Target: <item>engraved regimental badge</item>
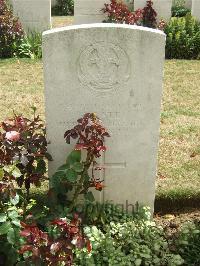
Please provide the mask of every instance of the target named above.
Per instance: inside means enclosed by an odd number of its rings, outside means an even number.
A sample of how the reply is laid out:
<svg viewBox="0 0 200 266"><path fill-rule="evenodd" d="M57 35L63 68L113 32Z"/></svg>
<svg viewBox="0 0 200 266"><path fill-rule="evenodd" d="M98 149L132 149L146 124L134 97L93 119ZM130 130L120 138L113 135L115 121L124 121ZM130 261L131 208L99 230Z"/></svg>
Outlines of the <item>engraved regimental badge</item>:
<svg viewBox="0 0 200 266"><path fill-rule="evenodd" d="M97 42L86 47L80 54L78 61L77 69L78 73L78 77L81 83L92 89L100 91L105 91L115 89L128 80L130 75L130 64L129 59L126 52L121 48L119 46L112 43L102 42Z"/></svg>

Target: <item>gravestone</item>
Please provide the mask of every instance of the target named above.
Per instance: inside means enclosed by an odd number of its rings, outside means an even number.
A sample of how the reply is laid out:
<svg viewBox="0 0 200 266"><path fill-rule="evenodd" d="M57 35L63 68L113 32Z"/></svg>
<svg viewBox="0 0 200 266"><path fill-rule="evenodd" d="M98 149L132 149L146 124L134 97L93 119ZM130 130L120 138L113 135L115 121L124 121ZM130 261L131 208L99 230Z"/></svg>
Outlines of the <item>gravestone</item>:
<svg viewBox="0 0 200 266"><path fill-rule="evenodd" d="M50 176L54 173L57 167L64 163L66 156L75 146L65 144L63 135L65 131L76 125L76 120L88 112L95 112L103 122L111 136L106 143L108 148L99 164L106 166L101 177L105 182L105 190L97 193L97 200L103 201L111 200L115 203L126 205L134 204L138 202L153 207L155 192L155 184L157 153L159 136L160 112L165 40L165 34L160 31L141 27L117 24L95 24L65 27L61 29L56 29L43 33L43 55L45 87L47 134L50 143L48 148L53 157L54 161L49 163L49 172Z"/></svg>
<svg viewBox="0 0 200 266"><path fill-rule="evenodd" d="M153 0L153 7L157 13L159 19L164 19L165 21L169 21L171 17L172 0ZM140 8L144 8L145 5L146 7L146 0L134 0L134 10L136 10Z"/></svg>
<svg viewBox="0 0 200 266"><path fill-rule="evenodd" d="M191 9L192 5L192 0L181 0L183 1L177 0L173 0L173 5L176 5L180 3L184 5L183 6L189 9Z"/></svg>
<svg viewBox="0 0 200 266"><path fill-rule="evenodd" d="M26 33L27 32L42 32L51 28L51 0L12 0L13 10L14 14L19 17L21 23Z"/></svg>
<svg viewBox="0 0 200 266"><path fill-rule="evenodd" d="M192 3L192 15L197 18L198 21L200 21L200 1L198 0L193 0Z"/></svg>
<svg viewBox="0 0 200 266"><path fill-rule="evenodd" d="M192 7L192 1L194 0L185 0L184 5L185 7L191 9Z"/></svg>
<svg viewBox="0 0 200 266"><path fill-rule="evenodd" d="M111 1L107 0L75 0L74 3L74 24L80 24L95 23L102 22L105 18L105 16L101 10L104 6L105 3L109 3Z"/></svg>

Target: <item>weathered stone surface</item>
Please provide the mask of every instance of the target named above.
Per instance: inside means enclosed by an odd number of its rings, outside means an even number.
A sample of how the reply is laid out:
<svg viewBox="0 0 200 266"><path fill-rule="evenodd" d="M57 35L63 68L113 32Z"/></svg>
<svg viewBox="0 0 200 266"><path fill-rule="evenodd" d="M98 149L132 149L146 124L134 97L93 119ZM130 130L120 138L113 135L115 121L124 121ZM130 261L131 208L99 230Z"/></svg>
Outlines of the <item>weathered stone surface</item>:
<svg viewBox="0 0 200 266"><path fill-rule="evenodd" d="M43 34L43 54L45 86L47 133L50 142L49 151L55 160L49 163L49 171L50 175L64 162L67 154L73 149L74 145L66 145L63 136L66 130L72 128L76 123L77 119L87 112L95 112L103 121L111 135L106 144L108 148L100 163L105 165L105 170L101 177L105 182L106 187L104 191L97 194L98 200L109 200L124 205L139 202L153 207L155 191L155 184L157 153L159 134L160 110L164 56L165 36L162 32L152 29L134 26L114 24L100 24L74 26L48 31Z"/></svg>
<svg viewBox="0 0 200 266"><path fill-rule="evenodd" d="M196 17L198 20L199 22L200 20L200 1L198 0L192 0L192 15Z"/></svg>
<svg viewBox="0 0 200 266"><path fill-rule="evenodd" d="M21 22L23 27L26 32L32 32L36 31L37 32L41 32L47 30L51 28L51 0L12 0L12 2L14 14L18 16Z"/></svg>
<svg viewBox="0 0 200 266"><path fill-rule="evenodd" d="M187 8L191 9L192 5L192 0L183 0L183 5ZM173 0L173 5L175 5L179 3L181 1L177 0Z"/></svg>
<svg viewBox="0 0 200 266"><path fill-rule="evenodd" d="M100 23L106 18L101 10L104 6L105 3L109 3L111 1L107 0L75 0L74 5L74 24L79 24L96 23Z"/></svg>
<svg viewBox="0 0 200 266"><path fill-rule="evenodd" d="M163 19L167 21L171 18L171 14L172 0L154 0L153 3L153 7L156 11L158 15L158 18ZM143 8L146 4L146 0L134 0L134 10L135 10L139 8Z"/></svg>

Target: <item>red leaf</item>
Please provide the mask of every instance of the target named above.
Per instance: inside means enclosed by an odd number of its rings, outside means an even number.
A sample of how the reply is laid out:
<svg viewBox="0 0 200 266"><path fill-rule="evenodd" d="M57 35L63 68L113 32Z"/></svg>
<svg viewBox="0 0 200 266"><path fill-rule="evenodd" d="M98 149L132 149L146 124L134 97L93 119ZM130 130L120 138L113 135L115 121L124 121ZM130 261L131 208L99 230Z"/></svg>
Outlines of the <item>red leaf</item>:
<svg viewBox="0 0 200 266"><path fill-rule="evenodd" d="M32 246L30 245L24 245L19 251L20 254L22 254L28 251L32 251Z"/></svg>
<svg viewBox="0 0 200 266"><path fill-rule="evenodd" d="M92 246L89 240L87 242L87 246L86 244L88 252L90 253L92 249Z"/></svg>

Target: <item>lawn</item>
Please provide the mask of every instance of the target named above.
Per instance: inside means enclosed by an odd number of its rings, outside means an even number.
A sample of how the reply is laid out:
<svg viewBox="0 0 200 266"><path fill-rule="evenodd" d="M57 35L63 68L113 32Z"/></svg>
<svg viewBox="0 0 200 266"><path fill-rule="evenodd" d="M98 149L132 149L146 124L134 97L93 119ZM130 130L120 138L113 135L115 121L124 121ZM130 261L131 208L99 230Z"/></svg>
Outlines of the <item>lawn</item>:
<svg viewBox="0 0 200 266"><path fill-rule="evenodd" d="M181 200L187 199L191 200L195 199L200 202L200 61L193 61L174 60L165 62L164 87L161 118L161 127L159 153L159 160L157 182L157 199L164 200L164 199ZM0 118L1 120L11 115L13 111L27 115L31 114L31 106L36 106L43 119L44 117L43 77L42 61L35 61L28 59L10 59L8 60L0 60Z"/></svg>

